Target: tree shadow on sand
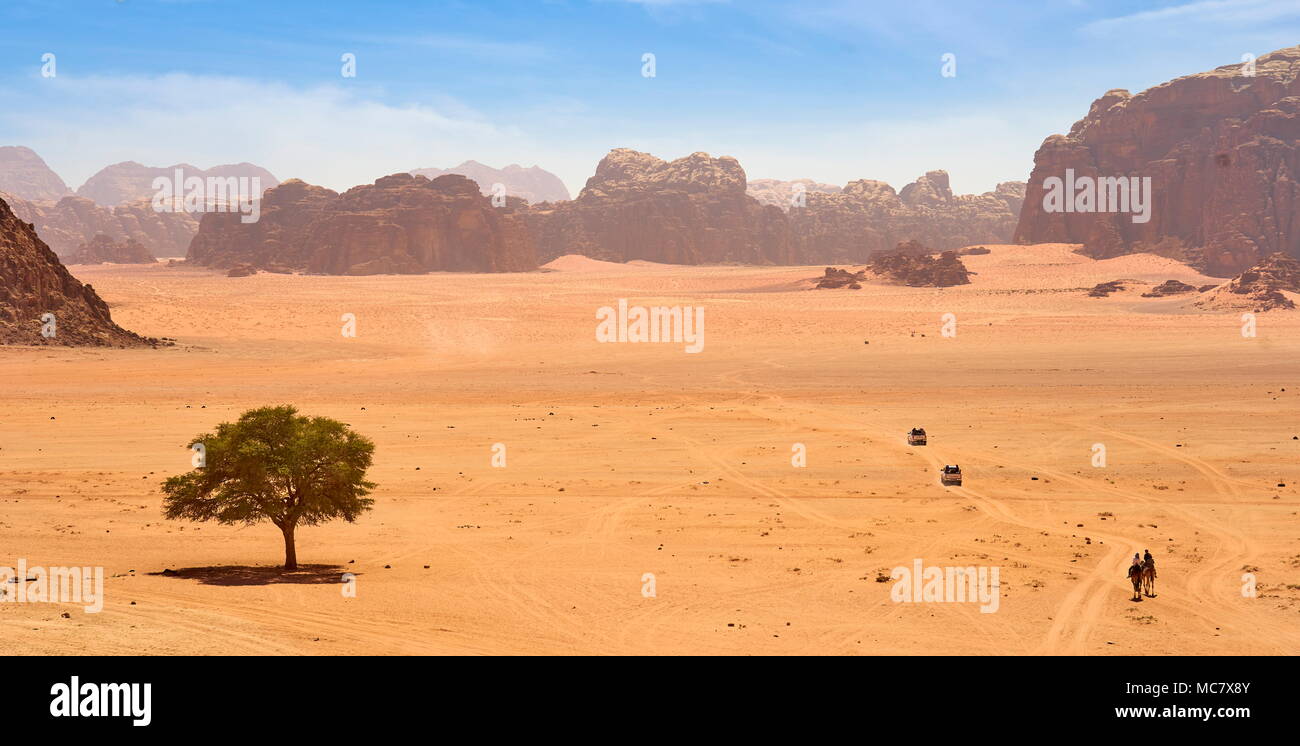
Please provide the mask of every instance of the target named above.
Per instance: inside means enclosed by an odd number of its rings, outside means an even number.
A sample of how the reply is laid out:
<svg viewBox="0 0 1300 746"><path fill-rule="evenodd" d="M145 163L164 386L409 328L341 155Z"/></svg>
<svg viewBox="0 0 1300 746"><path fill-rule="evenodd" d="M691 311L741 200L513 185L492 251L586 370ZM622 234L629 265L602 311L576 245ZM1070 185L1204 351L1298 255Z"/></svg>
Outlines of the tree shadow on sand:
<svg viewBox="0 0 1300 746"><path fill-rule="evenodd" d="M147 574L182 579L195 580L202 584L226 586L240 586L282 584L337 584L342 582L342 576L346 569L338 565L315 565L303 564L292 572L278 566L215 566L183 568L176 570L169 569Z"/></svg>

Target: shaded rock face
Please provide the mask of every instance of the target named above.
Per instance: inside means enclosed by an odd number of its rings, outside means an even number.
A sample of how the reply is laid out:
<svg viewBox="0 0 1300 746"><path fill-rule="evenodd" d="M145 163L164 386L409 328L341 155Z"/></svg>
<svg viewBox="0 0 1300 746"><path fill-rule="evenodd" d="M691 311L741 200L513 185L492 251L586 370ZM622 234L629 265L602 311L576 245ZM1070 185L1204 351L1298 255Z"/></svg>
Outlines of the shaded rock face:
<svg viewBox="0 0 1300 746"><path fill-rule="evenodd" d="M63 181L34 151L22 146L0 146L0 192L8 193L25 200L57 200L72 192Z"/></svg>
<svg viewBox="0 0 1300 746"><path fill-rule="evenodd" d="M135 241L147 247L157 256L183 256L198 227L198 218L185 212L163 213L154 211L149 201L141 201L105 208L84 197L68 196L56 202L25 200L3 195L16 215L26 222L33 223L38 234L59 256L69 256L83 244L93 240L96 235L103 234L116 241Z"/></svg>
<svg viewBox="0 0 1300 746"><path fill-rule="evenodd" d="M946 171L931 171L897 193L888 183L862 179L850 183L838 194L808 192L805 207L789 209L791 241L795 254L807 261L852 263L865 262L874 254L888 252L905 237L915 238L936 249L954 249L978 243L1005 243L1010 241L1023 202L1025 185L1021 182L1007 182L982 195L952 195Z"/></svg>
<svg viewBox="0 0 1300 746"><path fill-rule="evenodd" d="M129 264L155 264L155 259L145 246L132 239L117 241L104 234L97 234L91 241L83 244L68 259L68 264L93 264L106 263Z"/></svg>
<svg viewBox="0 0 1300 746"><path fill-rule="evenodd" d="M280 183L271 173L262 167L247 163L221 165L205 170L184 163L166 167L148 167L133 161L128 161L105 167L88 179L77 191L77 195L91 200L100 205L110 207L141 200L152 200L156 191L151 183L159 176L173 179L176 169L182 169L184 177L197 177L205 179L209 177L258 177L263 191Z"/></svg>
<svg viewBox="0 0 1300 746"><path fill-rule="evenodd" d="M1300 62L1299 45L1257 58L1253 78L1246 75L1241 64L1227 65L1208 72L1183 77L1134 95L1114 89L1093 103L1086 117L1076 123L1068 134L1048 137L1038 151L1014 239L1021 243L1056 242L1084 244L1084 252L1098 259L1136 251L1151 251L1190 262L1206 273L1223 276L1238 272L1275 251L1300 256ZM1045 179L1063 177L1070 168L1077 177L1151 177L1150 221L1135 224L1130 213L1050 212L1044 207Z"/></svg>
<svg viewBox="0 0 1300 746"><path fill-rule="evenodd" d="M1260 311L1295 308L1296 304L1281 291L1300 293L1300 261L1286 254L1278 252L1268 256L1259 264L1243 272L1228 282L1218 287L1196 305L1210 309L1234 309Z"/></svg>
<svg viewBox="0 0 1300 746"><path fill-rule="evenodd" d="M970 283L968 270L955 251L944 251L937 258L927 254L916 254L911 246L902 243L895 252L877 256L873 259L868 268L873 273L889 280L912 287L946 287Z"/></svg>
<svg viewBox="0 0 1300 746"><path fill-rule="evenodd" d="M440 271L496 272L533 270L537 267L536 251L520 213L525 207L520 199L509 199L504 207L494 207L473 181L454 174L433 179L397 173L340 194L292 179L267 192L262 199L260 221L245 224L238 213L205 213L187 258L197 264L230 270L240 264L272 271L300 271L325 274L406 274Z"/></svg>
<svg viewBox="0 0 1300 746"><path fill-rule="evenodd" d="M142 338L114 324L107 305L89 285L84 285L69 273L54 253L37 235L31 225L20 220L4 201L0 199L0 344L60 345L69 346L137 346L157 344L157 340ZM49 328L47 314L53 314L53 337L42 336L43 325Z"/></svg>
<svg viewBox="0 0 1300 746"><path fill-rule="evenodd" d="M787 219L779 208L763 205L746 193L746 177L739 163L733 158L696 153L670 162L629 149L614 149L602 160L578 197L570 202L536 205L527 213L542 263L566 254L579 254L602 260L620 262L635 260L682 264L737 263L754 264L794 264L795 256L790 249Z"/></svg>
<svg viewBox="0 0 1300 746"><path fill-rule="evenodd" d="M491 195L494 184L503 184L507 196L517 197L530 204L544 202L566 201L570 199L568 189L557 176L537 166L525 168L513 163L499 170L471 160L449 169L427 168L414 169L409 173L425 177L431 180L443 175L462 175L476 182L484 195Z"/></svg>

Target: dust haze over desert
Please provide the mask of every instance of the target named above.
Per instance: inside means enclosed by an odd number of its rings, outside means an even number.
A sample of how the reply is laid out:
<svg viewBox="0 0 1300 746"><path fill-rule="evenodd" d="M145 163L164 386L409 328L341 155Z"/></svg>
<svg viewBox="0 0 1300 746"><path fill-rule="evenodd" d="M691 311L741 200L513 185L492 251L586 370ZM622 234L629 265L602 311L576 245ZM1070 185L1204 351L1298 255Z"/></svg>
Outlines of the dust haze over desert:
<svg viewBox="0 0 1300 746"><path fill-rule="evenodd" d="M753 120L655 137L556 131L537 157L491 149L446 118L470 108L450 105L429 123L469 139L395 154L359 145L340 168L373 158L373 175L340 184L299 156L312 134L206 142L186 156L168 141L130 153L94 134L77 153L17 126L0 138L0 623L0 654L9 655L1292 655L1300 641L1300 46L1214 50L1133 92L1108 82L1021 95L1026 120L1070 92L1069 123L1037 134L1018 162L957 177L949 144L912 143L909 182L849 149L827 160L812 137L759 148ZM284 404L374 445L364 461L367 500L285 532L231 511L212 521L167 506L225 462L195 444L252 411ZM755 24L758 10L609 2L589 11L662 30L662 46L640 36L612 52L605 39L573 53L617 60L628 88L708 82L709 70L675 64L676 38L721 13ZM28 568L97 568L103 587L94 601L17 599ZM320 63L321 86L392 86L392 68L346 41ZM990 73L959 49L936 45L920 65L894 65L889 76L954 86ZM439 35L416 46L544 66L543 42L478 44ZM22 58L24 85L88 85L76 55ZM524 114L481 126L532 147L536 136ZM1086 36L1163 19L1126 16L1088 21ZM1129 566L1148 552L1155 586L1130 585ZM360 106L393 116L393 143L407 138L401 105ZM842 100L821 81L787 95ZM1295 25L1295 15L1255 2L1269 21ZM798 161L807 147L807 172L760 170ZM809 15L798 33L835 34ZM563 106L532 113L543 124Z"/></svg>

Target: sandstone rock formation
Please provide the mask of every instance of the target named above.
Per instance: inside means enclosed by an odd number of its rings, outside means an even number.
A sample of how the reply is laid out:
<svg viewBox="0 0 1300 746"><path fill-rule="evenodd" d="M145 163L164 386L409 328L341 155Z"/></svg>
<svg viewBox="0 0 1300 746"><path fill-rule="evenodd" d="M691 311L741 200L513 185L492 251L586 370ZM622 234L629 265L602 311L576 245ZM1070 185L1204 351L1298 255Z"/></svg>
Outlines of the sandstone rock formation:
<svg viewBox="0 0 1300 746"><path fill-rule="evenodd" d="M1116 280L1098 284L1088 291L1087 295L1090 297L1107 297L1113 293L1125 290L1126 286L1130 282L1123 280Z"/></svg>
<svg viewBox="0 0 1300 746"><path fill-rule="evenodd" d="M106 263L129 264L154 264L156 260L150 252L141 244L133 239L117 241L104 234L97 234L91 241L84 243L71 255L67 258L67 264L93 264Z"/></svg>
<svg viewBox="0 0 1300 746"><path fill-rule="evenodd" d="M100 233L116 240L131 240L141 243L156 256L183 256L198 227L198 218L184 212L162 213L154 211L149 201L138 201L111 208L100 207L85 197L67 196L57 202L23 200L8 194L0 194L11 206L13 212L26 222L33 223L38 234L59 256L68 256Z"/></svg>
<svg viewBox="0 0 1300 746"><path fill-rule="evenodd" d="M259 222L243 223L238 213L205 213L189 250L188 261L225 270L244 264L260 269L331 274L406 274L438 271L503 272L537 269L536 251L520 212L526 208L521 199L510 198L504 207L493 207L474 182L456 174L431 179L402 173L381 178L372 185L357 186L341 194L293 178L264 194Z"/></svg>
<svg viewBox="0 0 1300 746"><path fill-rule="evenodd" d="M513 163L499 170L472 160L468 160L455 167L447 169L429 168L413 169L410 174L424 176L431 180L443 175L455 174L464 176L476 182L484 195L491 195L494 184L503 184L507 196L518 197L531 204L545 202L566 201L570 199L568 189L557 176L537 166L525 168Z"/></svg>
<svg viewBox="0 0 1300 746"><path fill-rule="evenodd" d="M1267 257L1260 263L1213 290L1194 305L1211 310L1240 310L1261 311L1296 308L1296 303L1282 292L1300 293L1300 260L1277 251Z"/></svg>
<svg viewBox="0 0 1300 746"><path fill-rule="evenodd" d="M178 164L167 167L148 167L133 161L128 161L105 167L88 179L77 191L77 195L89 199L102 206L111 207L140 200L152 200L157 190L153 186L153 180L157 177L174 178L176 169L182 169L184 178L197 177L205 180L210 177L256 177L260 179L260 187L264 191L273 187L279 183L275 176L262 167L249 163L219 165L206 170L187 164ZM179 190L185 187L181 185L173 188Z"/></svg>
<svg viewBox="0 0 1300 746"><path fill-rule="evenodd" d="M954 249L978 243L1005 243L1011 238L1024 196L1024 183L1007 182L982 195L954 195L950 188L947 172L931 171L897 192L887 183L871 180L860 180L848 183L839 194L807 192L805 207L792 209L788 212L793 252L807 261L839 263L864 263L874 254L888 252L905 237L917 239L936 249Z"/></svg>
<svg viewBox="0 0 1300 746"><path fill-rule="evenodd" d="M1164 297L1193 292L1197 292L1197 287L1174 279L1170 279L1163 283L1152 288L1149 292L1143 293L1141 297Z"/></svg>
<svg viewBox="0 0 1300 746"><path fill-rule="evenodd" d="M937 258L929 254L914 253L914 247L901 243L896 251L874 257L868 268L874 274L888 280L913 287L946 287L970 283L968 270L954 251L944 251Z"/></svg>
<svg viewBox="0 0 1300 746"><path fill-rule="evenodd" d="M157 345L157 340L143 338L119 327L111 319L108 306L89 285L84 285L69 273L54 253L37 235L31 225L20 220L4 201L0 199L0 344L130 346ZM52 329L53 336L43 336L42 328Z"/></svg>
<svg viewBox="0 0 1300 746"><path fill-rule="evenodd" d="M864 280L866 273L864 269L854 272L831 267L826 267L824 275L818 280L815 289L837 289L841 288L856 289L861 289L860 282Z"/></svg>
<svg viewBox="0 0 1300 746"><path fill-rule="evenodd" d="M34 152L28 148L20 146L0 146L0 192L11 194L26 200L58 200L71 192L61 178Z"/></svg>
<svg viewBox="0 0 1300 746"><path fill-rule="evenodd" d="M747 182L747 193L763 204L776 206L787 212L792 206L792 197L796 192L796 187L801 187L804 195L813 192L829 194L838 194L841 190L840 186L816 182L810 179L798 179L790 181L784 181L773 179L758 179Z"/></svg>
<svg viewBox="0 0 1300 746"><path fill-rule="evenodd" d="M566 254L580 254L596 259L620 262L636 260L683 264L734 263L757 264L794 264L796 256L790 251L787 219L779 208L763 205L746 194L745 172L734 158L697 153L669 162L644 153L622 148L607 153L578 197L570 202L542 204L529 211L528 220L538 244L539 258L544 262Z"/></svg>
<svg viewBox="0 0 1300 746"><path fill-rule="evenodd" d="M1048 137L1037 152L1027 196L1014 237L1020 243L1058 242L1083 244L1085 253L1101 258L1137 251L1151 251L1189 261L1206 273L1224 277L1251 266L1275 251L1300 255L1300 45L1257 58L1252 77L1240 62L1170 81L1133 96L1123 90L1109 90L1067 134ZM1078 177L1150 177L1152 190L1149 222L1133 223L1133 215L1119 212L1050 212L1044 207L1045 179L1065 177L1068 168Z"/></svg>

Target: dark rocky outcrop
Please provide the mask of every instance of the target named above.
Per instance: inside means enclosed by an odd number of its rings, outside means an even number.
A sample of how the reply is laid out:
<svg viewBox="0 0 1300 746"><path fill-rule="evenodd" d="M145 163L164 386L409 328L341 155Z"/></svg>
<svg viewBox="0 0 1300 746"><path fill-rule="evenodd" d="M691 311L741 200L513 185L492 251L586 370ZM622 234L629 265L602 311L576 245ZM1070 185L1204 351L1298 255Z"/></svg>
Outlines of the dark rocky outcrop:
<svg viewBox="0 0 1300 746"><path fill-rule="evenodd" d="M138 346L159 344L157 340L143 338L120 327L112 321L108 306L89 285L84 285L70 274L54 253L37 235L31 225L19 219L4 201L0 199L0 344L60 345L71 346ZM45 314L53 314L53 337L42 336L42 329L48 319Z"/></svg>
<svg viewBox="0 0 1300 746"><path fill-rule="evenodd" d="M1274 252L1300 255L1300 48L1289 47L1258 58L1253 77L1238 63L1179 78L1134 95L1114 89L1095 101L1087 114L1066 135L1049 136L1038 150L1014 240L1023 243L1055 242L1083 244L1085 254L1100 258L1145 250L1190 262L1204 272L1221 277L1239 272ZM1149 222L1135 224L1130 213L1049 212L1044 205L1046 179L1064 177L1068 168L1078 177L1150 177L1152 190Z"/></svg>
<svg viewBox="0 0 1300 746"><path fill-rule="evenodd" d="M1107 297L1113 293L1125 290L1129 281L1120 280L1116 280L1098 284L1088 291L1087 295L1090 297Z"/></svg>
<svg viewBox="0 0 1300 746"><path fill-rule="evenodd" d="M105 234L97 234L91 241L82 244L67 260L67 264L94 264L105 263L128 264L154 264L156 260L146 247L133 239L115 241Z"/></svg>
<svg viewBox="0 0 1300 746"><path fill-rule="evenodd" d="M864 280L866 275L865 269L854 272L831 267L826 267L824 275L818 280L815 289L837 289L841 288L856 289L861 289L860 282Z"/></svg>
<svg viewBox="0 0 1300 746"><path fill-rule="evenodd" d="M954 251L945 251L935 257L927 253L917 253L918 245L914 242L906 242L899 245L894 252L875 256L867 267L872 273L890 281L914 287L946 287L970 283L968 270Z"/></svg>
<svg viewBox="0 0 1300 746"><path fill-rule="evenodd" d="M1258 264L1213 290L1195 305L1208 309L1265 311L1276 309L1292 309L1296 307L1296 303L1282 292L1300 293L1300 260L1277 251Z"/></svg>
<svg viewBox="0 0 1300 746"><path fill-rule="evenodd" d="M536 251L519 212L527 208L519 198L509 198L505 206L495 208L474 182L460 175L446 175L432 180L404 173L383 177L372 184L355 187L342 194L291 179L264 194L259 221L245 224L238 213L205 213L187 256L190 262L227 270L241 264L272 271L298 271L326 274L406 274L439 271L497 272L533 270L537 267Z"/></svg>
<svg viewBox="0 0 1300 746"><path fill-rule="evenodd" d="M1181 294L1195 292L1197 291L1197 287L1174 279L1170 279L1161 284L1154 287L1149 291L1142 294L1142 297L1164 297Z"/></svg>

